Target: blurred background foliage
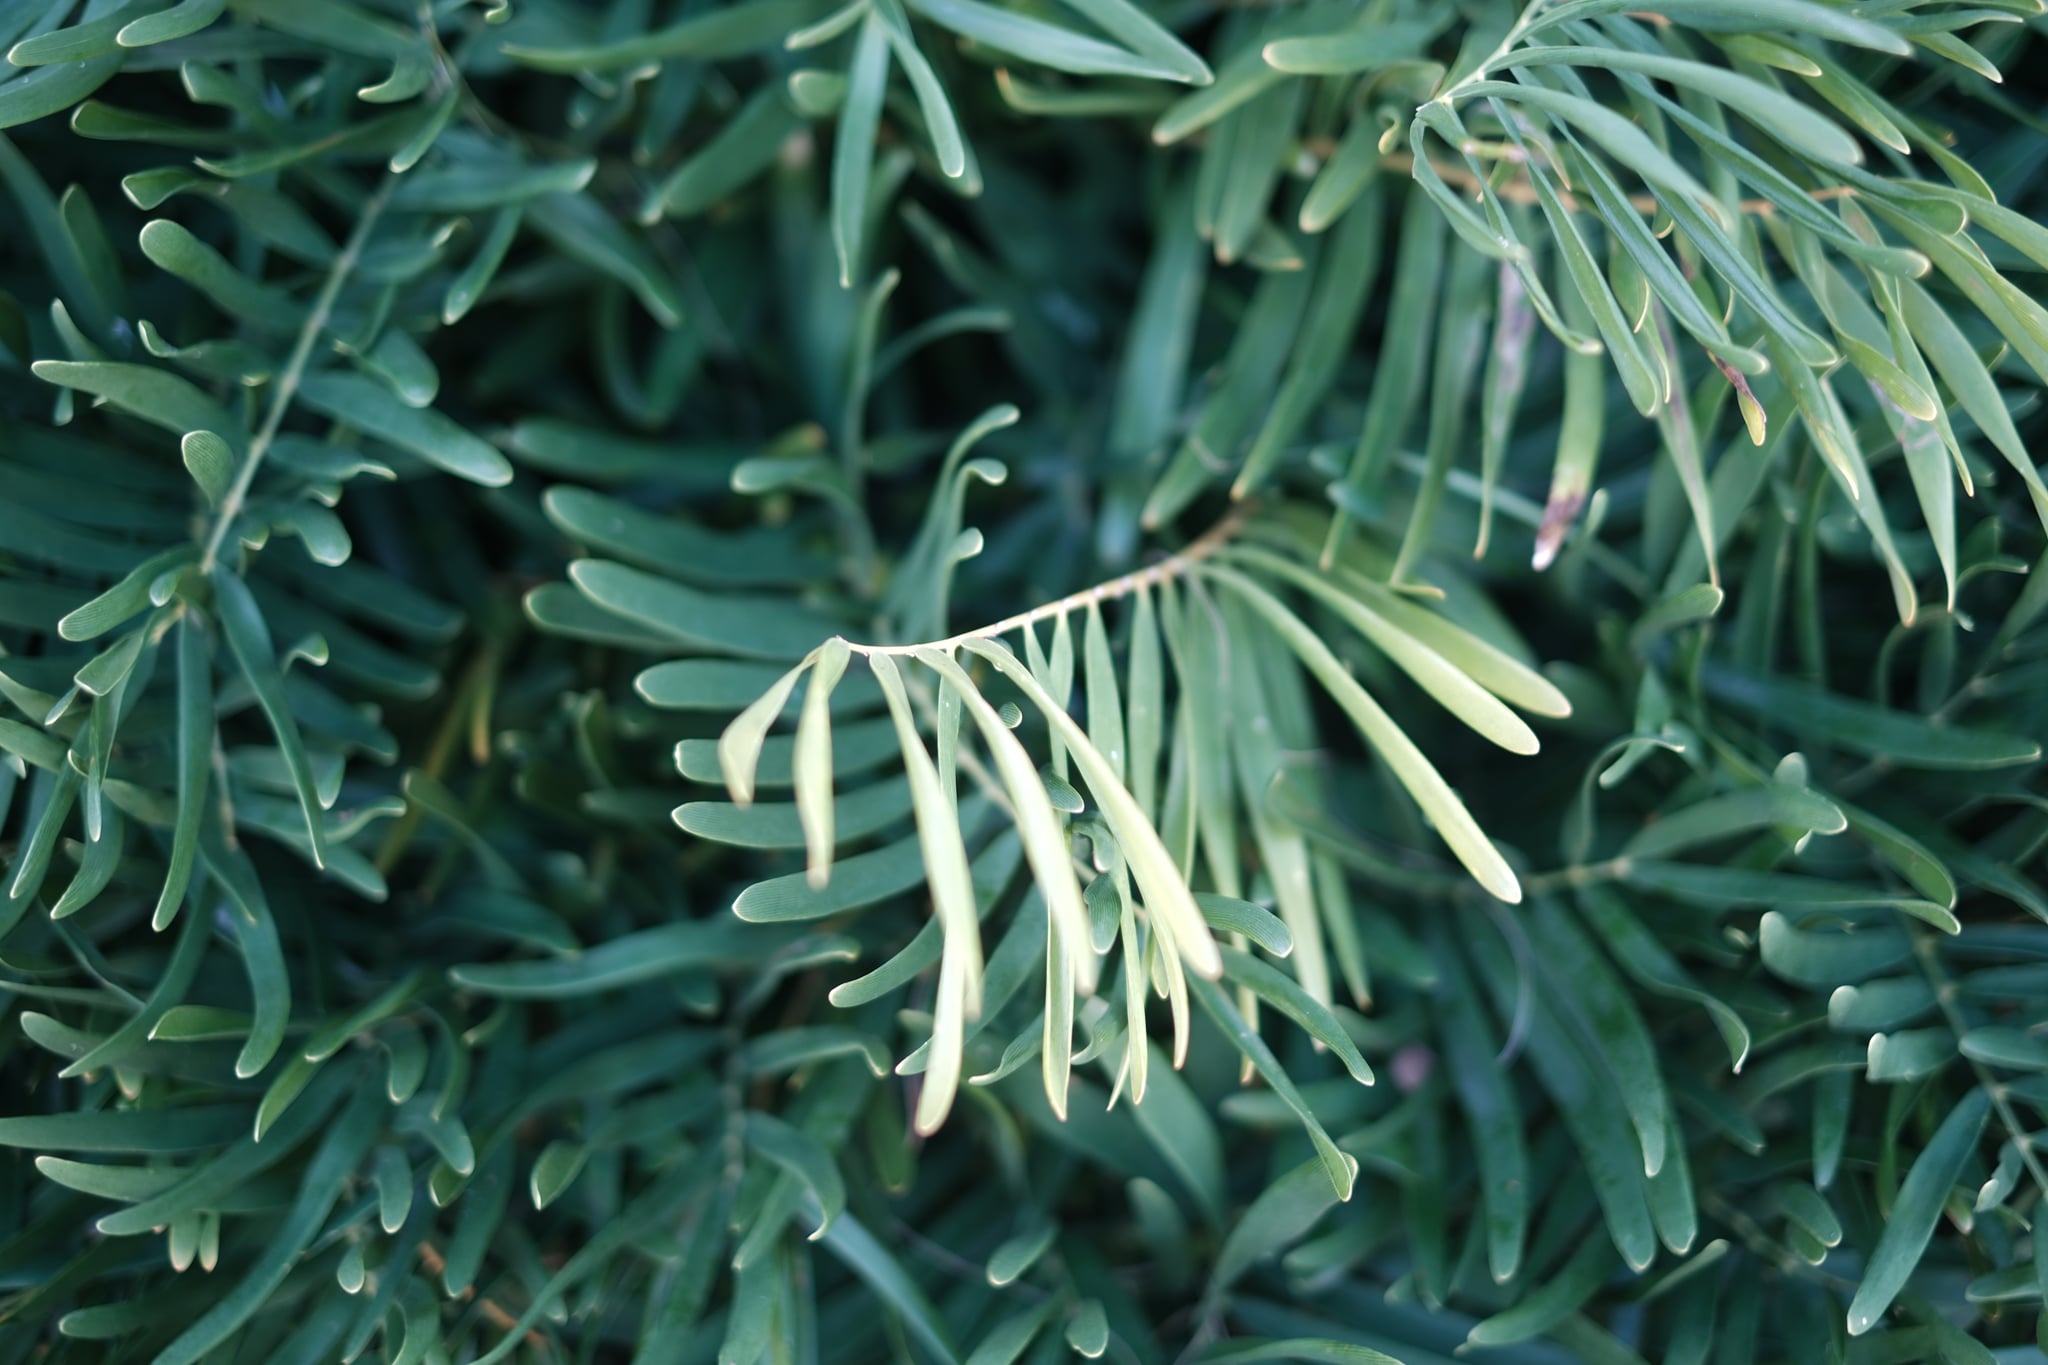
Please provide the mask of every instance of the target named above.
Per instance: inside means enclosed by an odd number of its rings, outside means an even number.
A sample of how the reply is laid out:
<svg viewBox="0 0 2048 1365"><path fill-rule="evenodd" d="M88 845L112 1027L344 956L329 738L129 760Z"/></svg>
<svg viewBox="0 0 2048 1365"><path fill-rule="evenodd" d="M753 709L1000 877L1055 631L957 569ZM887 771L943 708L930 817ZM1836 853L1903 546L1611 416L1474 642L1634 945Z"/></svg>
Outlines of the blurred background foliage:
<svg viewBox="0 0 2048 1365"><path fill-rule="evenodd" d="M0 0L0 1362L966 1361L1767 1362L2036 1361L2048 1257L2048 916L2039 740L2048 733L2047 502L2031 454L2048 367L2041 21L2035 1L1620 0L994 3L990 0Z"/></svg>

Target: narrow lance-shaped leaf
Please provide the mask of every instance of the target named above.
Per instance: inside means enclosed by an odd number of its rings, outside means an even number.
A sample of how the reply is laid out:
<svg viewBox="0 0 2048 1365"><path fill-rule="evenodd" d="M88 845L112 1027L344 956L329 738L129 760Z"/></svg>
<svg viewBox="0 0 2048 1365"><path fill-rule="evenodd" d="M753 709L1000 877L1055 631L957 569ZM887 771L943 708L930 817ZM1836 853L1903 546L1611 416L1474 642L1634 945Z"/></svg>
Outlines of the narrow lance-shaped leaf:
<svg viewBox="0 0 2048 1365"><path fill-rule="evenodd" d="M101 827L97 838L89 837L77 872L50 910L51 920L67 918L92 903L111 882L119 867L125 842L126 822L115 809L106 806L101 813Z"/></svg>
<svg viewBox="0 0 2048 1365"><path fill-rule="evenodd" d="M1133 1105L1142 1105L1148 1091L1150 1054L1147 1021L1147 972L1126 867L1113 869L1120 904L1118 929L1122 948L1126 1015L1125 1067L1124 1076Z"/></svg>
<svg viewBox="0 0 2048 1365"><path fill-rule="evenodd" d="M1083 647L1083 684L1090 739L1109 762L1120 782L1125 778L1126 762L1124 717L1115 668L1099 604L1091 600L1086 612Z"/></svg>
<svg viewBox="0 0 2048 1365"><path fill-rule="evenodd" d="M1083 732L1008 650L993 640L967 640L962 647L985 658L1028 697L1069 747L1139 884L1148 912L1166 929L1187 965L1198 975L1212 980L1221 973L1221 962L1213 937L1164 845L1129 793L1116 781L1108 763Z"/></svg>
<svg viewBox="0 0 2048 1365"><path fill-rule="evenodd" d="M1067 1118L1073 1054L1074 986L1072 964L1074 956L1063 947L1055 921L1048 920L1048 927L1040 1053L1042 1078L1049 1106L1054 1114L1063 1121Z"/></svg>
<svg viewBox="0 0 2048 1365"><path fill-rule="evenodd" d="M240 577L224 567L217 567L212 577L223 634L229 650L246 677L282 751L305 818L312 857L316 867L326 864L326 833L315 777L277 664L269 630L254 599Z"/></svg>
<svg viewBox="0 0 2048 1365"><path fill-rule="evenodd" d="M815 1242L827 1234L834 1220L844 1211L847 1196L844 1181L830 1152L810 1133L774 1115L752 1110L746 1117L746 1142L760 1155L798 1178L812 1193L820 1208L820 1223L809 1239Z"/></svg>
<svg viewBox="0 0 2048 1365"><path fill-rule="evenodd" d="M1165 720L1160 645L1155 611L1149 589L1142 584L1136 593L1131 618L1128 667L1129 683L1127 734L1129 787L1142 814L1149 820L1157 819L1158 764Z"/></svg>
<svg viewBox="0 0 2048 1365"><path fill-rule="evenodd" d="M1036 882L1045 899L1053 934L1064 949L1073 979L1083 993L1093 993L1098 981L1098 965L1090 944L1087 913L1064 826L1046 794L1044 780L1019 739L988 702L959 663L941 651L927 648L917 651L918 660L938 674L957 693L991 753L1012 806L1017 829Z"/></svg>
<svg viewBox="0 0 2048 1365"><path fill-rule="evenodd" d="M1475 559L1483 559L1489 542L1496 490L1507 445L1528 373L1528 354L1536 316L1528 301L1528 289L1513 265L1503 262L1497 269L1497 314L1482 397L1481 432L1481 504L1480 523L1473 553Z"/></svg>
<svg viewBox="0 0 2048 1365"><path fill-rule="evenodd" d="M1604 367L1599 357L1567 351L1563 363L1564 397L1550 484L1534 544L1532 567L1540 573L1554 562L1590 493L1604 435L1605 402ZM1561 282L1562 313L1567 323L1578 330L1595 324L1594 316L1577 284ZM1630 362L1642 365L1631 338L1628 342ZM1593 283L1612 306L1605 282L1596 278ZM1547 213L1556 196L1552 194L1545 201ZM1617 304L1608 326L1620 317ZM1649 385L1646 370L1641 383Z"/></svg>
<svg viewBox="0 0 2048 1365"><path fill-rule="evenodd" d="M1371 1068L1329 1009L1314 998L1289 975L1250 955L1226 946L1220 950L1224 959L1226 976L1284 1014L1337 1055L1355 1080L1369 1086L1375 1079Z"/></svg>
<svg viewBox="0 0 2048 1365"><path fill-rule="evenodd" d="M1282 603L1240 573L1214 565L1203 572L1242 597L1269 623L1342 707L1416 800L1451 850L1486 890L1503 901L1518 902L1522 893L1514 873L1475 822L1459 798L1411 740L1364 690L1317 635Z"/></svg>
<svg viewBox="0 0 2048 1365"><path fill-rule="evenodd" d="M973 0L910 0L910 7L940 25L976 42L1058 70L1085 75L1120 75L1195 83L1182 62L1163 63L1016 11Z"/></svg>
<svg viewBox="0 0 2048 1365"><path fill-rule="evenodd" d="M160 932L173 921L185 897L197 854L200 820L206 801L215 733L211 661L203 628L195 615L187 614L177 626L177 724L176 737L178 806L166 876L152 918L152 926Z"/></svg>
<svg viewBox="0 0 2048 1365"><path fill-rule="evenodd" d="M372 1144L385 1109L382 1096L372 1087L364 1087L324 1134L300 1184L296 1198L264 1255L258 1258L245 1278L174 1339L156 1358L160 1365L194 1365L238 1330L270 1301L317 1234L345 1189L349 1177Z"/></svg>
<svg viewBox="0 0 2048 1365"><path fill-rule="evenodd" d="M930 1057L913 1124L921 1135L930 1135L943 1123L957 1090L962 1062L965 1018L979 1013L983 965L976 909L958 815L942 790L937 770L919 735L895 660L886 654L872 654L868 658L897 728L911 790L918 837L935 911L945 932Z"/></svg>
<svg viewBox="0 0 2048 1365"><path fill-rule="evenodd" d="M767 732L781 714L797 682L819 657L814 653L786 672L763 694L745 708L722 732L718 745L718 758L728 789L737 805L751 805L755 787L754 776Z"/></svg>
<svg viewBox="0 0 2048 1365"><path fill-rule="evenodd" d="M902 8L902 0L872 0L877 15L882 19L891 48L909 78L927 126L941 171L950 178L959 179L968 173L969 165L960 128L944 89L930 65L917 46Z"/></svg>
<svg viewBox="0 0 2048 1365"><path fill-rule="evenodd" d="M1338 1202L1350 1200L1360 1166L1356 1157L1338 1148L1273 1053L1232 1004L1224 991L1212 981L1198 979L1191 987L1192 994L1219 1029L1229 1035L1262 1078L1301 1121L1316 1150L1322 1170ZM1231 1260L1227 1246L1217 1270L1220 1277Z"/></svg>
<svg viewBox="0 0 2048 1365"><path fill-rule="evenodd" d="M1515 52L1509 65L1516 69L1556 65L1587 66L1642 74L1700 91L1757 125L1793 151L1824 161L1859 163L1863 160L1859 144L1830 119L1774 87L1722 67L1658 54L1584 45L1523 47Z"/></svg>
<svg viewBox="0 0 2048 1365"><path fill-rule="evenodd" d="M1661 348L1664 364L1671 380L1667 402L1657 411L1656 420L1664 439L1664 449L1672 461L1693 516L1695 528L1706 563L1709 584L1718 590L1720 582L1716 539L1711 500L1699 446L1699 433L1692 416L1680 354L1663 309L1654 303L1650 307L1656 345Z"/></svg>
<svg viewBox="0 0 2048 1365"><path fill-rule="evenodd" d="M791 760L795 802L805 838L807 878L814 887L823 887L828 882L835 841L833 802L830 696L844 673L851 652L844 641L836 637L819 649L801 710Z"/></svg>
<svg viewBox="0 0 2048 1365"><path fill-rule="evenodd" d="M1916 1158L1893 1204L1883 1231L1848 1310L1847 1325L1850 1335L1862 1335L1876 1325L1903 1287L1925 1251L1952 1188L1974 1150L1990 1109L1990 1097L1981 1087L1973 1090L1947 1114L1926 1147Z"/></svg>
<svg viewBox="0 0 2048 1365"><path fill-rule="evenodd" d="M1506 1283L1518 1273L1526 1243L1532 1197L1521 1111L1471 979L1447 934L1439 932L1433 940L1440 977L1436 992L1452 1086L1469 1123L1479 1170L1489 1269L1496 1283Z"/></svg>
<svg viewBox="0 0 2048 1365"><path fill-rule="evenodd" d="M840 113L833 156L831 189L833 236L838 256L841 287L852 288L859 268L875 142L888 77L890 46L886 24L878 12L870 8L859 30L849 72L847 94Z"/></svg>
<svg viewBox="0 0 2048 1365"><path fill-rule="evenodd" d="M298 395L306 405L339 422L346 423L399 448L444 471L485 486L500 486L512 482L512 468L508 460L494 447L433 410L407 407L387 386L365 376L330 372L308 376L302 383Z"/></svg>
<svg viewBox="0 0 2048 1365"><path fill-rule="evenodd" d="M1647 1177L1661 1172L1670 1143L1669 1102L1647 1025L1607 960L1552 899L1540 899L1532 916L1535 943L1544 966L1564 987L1557 1010L1576 1027L1589 1062L1604 1070L1612 1079L1619 1106L1627 1114L1640 1144L1642 1168Z"/></svg>
<svg viewBox="0 0 2048 1365"><path fill-rule="evenodd" d="M1173 72L1177 78L1195 86L1204 86L1213 82L1215 76L1199 55L1130 0L1064 0L1068 5L1137 54Z"/></svg>
<svg viewBox="0 0 2048 1365"><path fill-rule="evenodd" d="M1327 578L1263 550L1247 549L1233 556L1281 577L1312 595L1373 644L1441 704L1478 733L1513 753L1534 754L1540 744L1526 723L1472 679L1423 642L1410 635L1360 601L1346 595Z"/></svg>

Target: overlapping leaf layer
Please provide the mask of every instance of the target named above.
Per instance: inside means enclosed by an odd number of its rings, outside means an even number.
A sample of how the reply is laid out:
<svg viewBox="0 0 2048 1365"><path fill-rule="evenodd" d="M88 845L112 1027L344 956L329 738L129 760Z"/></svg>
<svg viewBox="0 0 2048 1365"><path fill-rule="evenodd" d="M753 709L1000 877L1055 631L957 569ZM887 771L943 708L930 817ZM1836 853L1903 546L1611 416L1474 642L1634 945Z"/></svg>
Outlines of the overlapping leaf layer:
<svg viewBox="0 0 2048 1365"><path fill-rule="evenodd" d="M2047 502L2034 453L2048 368L2048 113L2025 79L2048 58L2038 0L1471 0L1059 0L0 0L0 1365L557 1362L1446 1362L2040 1362L2048 1269Z"/></svg>

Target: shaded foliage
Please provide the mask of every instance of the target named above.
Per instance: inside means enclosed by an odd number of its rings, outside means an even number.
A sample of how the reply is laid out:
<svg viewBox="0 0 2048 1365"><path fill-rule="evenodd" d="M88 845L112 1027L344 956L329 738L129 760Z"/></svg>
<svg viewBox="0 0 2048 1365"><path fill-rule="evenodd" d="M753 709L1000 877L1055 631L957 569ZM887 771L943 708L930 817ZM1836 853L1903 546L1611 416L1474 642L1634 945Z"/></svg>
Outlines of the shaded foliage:
<svg viewBox="0 0 2048 1365"><path fill-rule="evenodd" d="M31 0L0 6L0 895L0 1362L625 1361L1399 1360L1761 1362L2038 1360L2048 1183L2034 1136L2048 1107L2043 490L2029 447L2048 365L2041 111L1999 75L2041 62L2037 4L1684 0L1649 16L1616 2L1002 5L978 1Z"/></svg>

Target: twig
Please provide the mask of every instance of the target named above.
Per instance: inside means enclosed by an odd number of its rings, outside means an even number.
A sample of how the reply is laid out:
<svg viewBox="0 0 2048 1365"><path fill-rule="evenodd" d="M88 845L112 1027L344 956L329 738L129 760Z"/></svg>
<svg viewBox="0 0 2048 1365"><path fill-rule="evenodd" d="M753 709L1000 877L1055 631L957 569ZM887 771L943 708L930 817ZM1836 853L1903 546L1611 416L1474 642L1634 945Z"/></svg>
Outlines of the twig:
<svg viewBox="0 0 2048 1365"><path fill-rule="evenodd" d="M1251 508L1249 504L1238 507L1183 550L1156 563L1004 619L941 640L903 645L847 643L852 651L866 655L911 655L924 648L945 652L973 640L993 639L1043 620L1054 618L1095 603L1116 600L1140 590L1182 577L1195 566L1227 545L1242 528Z"/></svg>
<svg viewBox="0 0 2048 1365"><path fill-rule="evenodd" d="M518 1324L517 1317L488 1297L477 1297L477 1304L482 1315L500 1329L506 1331L514 1330ZM419 1248L419 1258L431 1276L439 1276L444 1272L446 1263L444 1257L430 1241L423 1241ZM531 1345L541 1348L547 1347L547 1338L537 1329L529 1329L525 1337ZM466 1298L476 1297L473 1285L465 1288L459 1297Z"/></svg>
<svg viewBox="0 0 2048 1365"><path fill-rule="evenodd" d="M1978 1060L1965 1056L1976 1079L1984 1089L2024 1164L2044 1197L2048 1197L2048 1174L2036 1154L2034 1140L2030 1131L2020 1124L2004 1086ZM1914 938L1915 957L1933 992L1943 1020L1960 1044L1968 1028L1956 1003L1956 988L1938 962L1938 941L1930 933L1915 933Z"/></svg>
<svg viewBox="0 0 2048 1365"><path fill-rule="evenodd" d="M1521 205L1541 202L1534 185L1525 178L1518 177L1493 187L1497 198ZM1431 160L1430 165L1443 180L1462 189L1477 192L1482 182L1468 168ZM1770 200L1746 197L1735 205L1743 213L1759 217L1773 217L1778 210ZM1809 191L1809 196L1817 201L1860 197L1852 186L1830 186ZM1414 157L1407 153L1389 153L1381 159L1386 168L1397 171L1413 171ZM1648 215L1659 211L1659 203L1650 195L1631 195L1627 201L1638 212ZM1560 190L1558 198L1567 210L1583 212L1586 208L1567 190Z"/></svg>
<svg viewBox="0 0 2048 1365"><path fill-rule="evenodd" d="M354 230L330 270L298 336L261 427L255 435L233 483L222 500L202 552L199 568L202 575L213 569L222 546L245 503L251 485L294 400L318 340L328 324L342 288L363 253L374 226L386 206L397 183L397 175L388 175L366 204Z"/></svg>

